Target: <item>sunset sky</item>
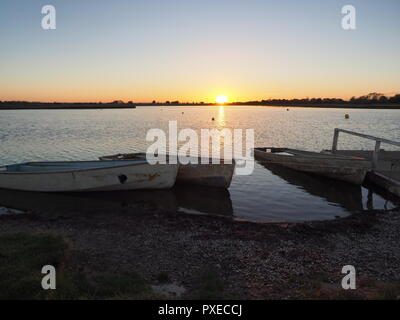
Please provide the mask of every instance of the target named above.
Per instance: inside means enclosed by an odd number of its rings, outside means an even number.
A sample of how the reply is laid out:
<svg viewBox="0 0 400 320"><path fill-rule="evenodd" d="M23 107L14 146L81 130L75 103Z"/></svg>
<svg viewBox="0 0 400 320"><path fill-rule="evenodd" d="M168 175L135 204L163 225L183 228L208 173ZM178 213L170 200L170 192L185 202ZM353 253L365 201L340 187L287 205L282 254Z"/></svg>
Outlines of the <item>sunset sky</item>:
<svg viewBox="0 0 400 320"><path fill-rule="evenodd" d="M274 98L332 97L347 98L377 91L390 95L400 91L400 0L374 0L198 0L88 0L84 1L72 0L0 0L0 100L59 101L107 101L119 99L136 101L169 100L213 102L218 95L226 95L230 101L241 101ZM357 30L346 31L341 28L341 7L351 3L357 10ZM43 30L41 26L41 7L47 4L53 4L57 11L57 30Z"/></svg>

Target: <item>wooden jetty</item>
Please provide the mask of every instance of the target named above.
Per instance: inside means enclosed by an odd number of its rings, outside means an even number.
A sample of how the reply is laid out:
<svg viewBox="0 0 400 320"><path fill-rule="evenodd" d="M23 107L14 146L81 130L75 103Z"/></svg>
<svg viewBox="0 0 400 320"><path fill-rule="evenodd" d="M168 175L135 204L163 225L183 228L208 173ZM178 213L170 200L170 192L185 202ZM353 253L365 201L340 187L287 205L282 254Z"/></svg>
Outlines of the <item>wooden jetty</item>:
<svg viewBox="0 0 400 320"><path fill-rule="evenodd" d="M263 162L274 163L295 170L321 176L350 183L357 185L362 185L368 171L371 167L371 162L363 158L346 156L329 153L321 153L285 148L264 147L262 148L254 148L254 158L258 161Z"/></svg>
<svg viewBox="0 0 400 320"><path fill-rule="evenodd" d="M381 148L381 144L384 143L400 147L400 142L390 140L343 129L335 128L333 141L332 150L324 150L324 152L341 155L357 157L368 159L372 162L372 166L367 175L367 180L394 194L400 198L400 151L386 151ZM340 132L375 141L375 147L373 151L357 150L338 150L337 147Z"/></svg>

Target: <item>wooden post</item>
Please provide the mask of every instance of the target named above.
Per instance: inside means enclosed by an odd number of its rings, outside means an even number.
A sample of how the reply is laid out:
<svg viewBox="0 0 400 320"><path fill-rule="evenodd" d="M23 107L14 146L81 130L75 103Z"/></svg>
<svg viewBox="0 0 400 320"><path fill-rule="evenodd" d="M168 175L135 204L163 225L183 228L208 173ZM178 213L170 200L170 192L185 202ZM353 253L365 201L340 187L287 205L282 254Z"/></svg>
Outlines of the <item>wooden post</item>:
<svg viewBox="0 0 400 320"><path fill-rule="evenodd" d="M339 129L337 128L334 129L334 134L332 148L332 153L336 153L337 149L339 133Z"/></svg>
<svg viewBox="0 0 400 320"><path fill-rule="evenodd" d="M373 158L372 165L373 163L373 168L376 168L378 163L378 156L380 149L381 142L380 140L376 140L375 147L373 154Z"/></svg>

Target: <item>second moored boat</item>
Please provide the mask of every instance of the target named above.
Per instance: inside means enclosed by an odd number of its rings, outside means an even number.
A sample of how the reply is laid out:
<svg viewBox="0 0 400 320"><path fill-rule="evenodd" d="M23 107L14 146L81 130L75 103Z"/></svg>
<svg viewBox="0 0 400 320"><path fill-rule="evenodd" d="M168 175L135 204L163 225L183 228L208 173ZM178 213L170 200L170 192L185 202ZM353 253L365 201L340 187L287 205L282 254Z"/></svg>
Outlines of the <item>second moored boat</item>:
<svg viewBox="0 0 400 320"><path fill-rule="evenodd" d="M325 177L343 181L358 185L362 184L369 169L371 169L371 162L364 158L338 155L305 151L287 148L275 148L268 147L264 148L254 148L254 156L256 160L261 161L278 164L292 169Z"/></svg>
<svg viewBox="0 0 400 320"><path fill-rule="evenodd" d="M179 164L179 168L176 181L179 184L188 184L221 188L229 188L231 183L235 167L235 160L233 159L230 161L222 159L216 159L218 163L213 163L213 159L199 157L195 159L197 163L189 162L189 160L194 160L188 155L184 164ZM118 154L100 157L99 159L104 161L117 160L124 160L128 161L130 160L147 159L148 155L145 153L127 153L123 154ZM202 164L202 159L205 160Z"/></svg>

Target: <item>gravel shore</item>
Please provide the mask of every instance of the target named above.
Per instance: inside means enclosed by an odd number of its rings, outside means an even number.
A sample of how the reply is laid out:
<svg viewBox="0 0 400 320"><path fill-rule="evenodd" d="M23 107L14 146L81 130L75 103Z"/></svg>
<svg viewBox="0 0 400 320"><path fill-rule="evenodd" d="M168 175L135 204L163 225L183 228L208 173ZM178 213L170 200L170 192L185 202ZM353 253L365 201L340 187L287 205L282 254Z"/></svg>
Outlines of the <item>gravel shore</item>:
<svg viewBox="0 0 400 320"><path fill-rule="evenodd" d="M68 267L76 272L107 272L111 273L138 272L150 283L156 284L161 274L170 282L184 288L181 298L193 298L202 276L206 270L216 273L222 282L221 297L250 299L357 298L398 298L400 278L400 211L370 211L331 221L296 223L261 224L225 218L129 207L120 212L108 212L64 214L32 213L20 215L0 215L0 233L25 231L30 232L46 232L62 234L70 245ZM341 286L343 265L354 265L357 273L357 290L343 290Z"/></svg>

